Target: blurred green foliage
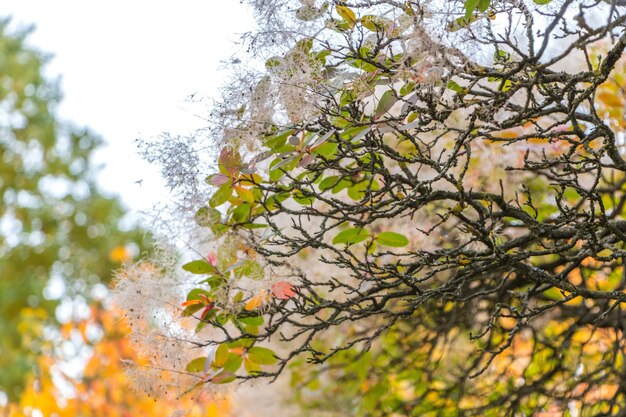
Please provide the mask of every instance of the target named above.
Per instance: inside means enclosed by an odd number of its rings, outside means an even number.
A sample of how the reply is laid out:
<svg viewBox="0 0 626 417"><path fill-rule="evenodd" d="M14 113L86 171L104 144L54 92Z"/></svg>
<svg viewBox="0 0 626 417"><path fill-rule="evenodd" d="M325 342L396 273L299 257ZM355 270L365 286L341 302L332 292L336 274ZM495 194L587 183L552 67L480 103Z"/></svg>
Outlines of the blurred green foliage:
<svg viewBox="0 0 626 417"><path fill-rule="evenodd" d="M94 182L94 167L90 158L102 141L90 132L59 120L55 111L60 99L58 86L43 76L46 58L26 43L29 30L11 31L8 18L0 21L0 370L0 391L6 392L11 401L18 397L29 374L35 371L36 358L46 346L46 341L59 323L55 310L61 303L75 314L84 311L94 285L108 282L112 271L141 249L145 236L141 230L121 224L124 211L118 200L102 194Z"/></svg>

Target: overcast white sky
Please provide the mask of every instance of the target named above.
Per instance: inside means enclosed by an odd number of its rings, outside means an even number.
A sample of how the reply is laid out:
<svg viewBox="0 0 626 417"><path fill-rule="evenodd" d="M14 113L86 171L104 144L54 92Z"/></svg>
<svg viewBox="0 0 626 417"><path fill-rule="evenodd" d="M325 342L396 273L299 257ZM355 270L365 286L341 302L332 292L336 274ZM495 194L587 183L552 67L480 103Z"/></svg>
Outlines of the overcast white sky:
<svg viewBox="0 0 626 417"><path fill-rule="evenodd" d="M162 132L185 133L203 126L203 121L193 113L208 114L206 105L194 107L184 101L192 93L214 95L226 72L217 73L220 59L226 59L237 47L238 35L252 28L252 19L247 9L237 0L186 0L182 1L132 0L87 1L83 0L1 0L0 16L13 15L13 26L34 24L37 28L30 37L30 44L54 56L49 66L49 74L62 76L61 87L65 97L60 108L61 117L88 126L103 137L110 145L96 157L106 166L99 177L104 189L119 193L128 206L135 210L146 210L165 197L156 171L137 156L134 141L137 137L149 138Z"/></svg>

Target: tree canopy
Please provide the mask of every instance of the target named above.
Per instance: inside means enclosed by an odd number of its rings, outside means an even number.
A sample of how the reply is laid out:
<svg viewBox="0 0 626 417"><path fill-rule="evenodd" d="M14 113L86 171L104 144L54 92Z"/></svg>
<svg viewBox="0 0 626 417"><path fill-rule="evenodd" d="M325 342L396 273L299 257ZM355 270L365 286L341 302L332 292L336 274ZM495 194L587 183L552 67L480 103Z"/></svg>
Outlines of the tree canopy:
<svg viewBox="0 0 626 417"><path fill-rule="evenodd" d="M204 351L186 365L189 381L200 386L291 372L300 400L307 406L339 414L428 416L573 415L585 416L622 415L626 398L623 325L626 282L623 261L626 235L624 133L626 14L616 1L487 1L477 0L434 2L382 0L368 1L267 0L250 2L259 17L260 30L245 39L254 59L266 61L264 71L252 65L232 69L235 76L212 112L208 132L220 148L216 171L205 179L216 190L195 215L199 255L181 268L195 276L181 289L179 272L165 267L154 274L177 277L140 307L132 296L149 276L129 270L117 297L131 319L169 311L169 320L155 332ZM201 162L206 142L190 142L179 156L195 169L164 171L186 195L203 196ZM171 145L155 143L148 151L167 166L172 156Z"/></svg>
<svg viewBox="0 0 626 417"><path fill-rule="evenodd" d="M0 19L0 294L0 389L12 402L17 400L26 382L37 370L38 356L53 349L55 333L62 321L83 320L89 312L87 304L95 284L109 282L113 269L131 260L133 250L138 252L145 239L141 229L121 224L125 212L117 199L104 195L95 185L94 174L97 170L90 158L102 141L93 134L59 119L55 110L61 97L56 83L44 77L46 57L26 43L29 30L10 30L9 19ZM68 314L54 315L59 304Z"/></svg>

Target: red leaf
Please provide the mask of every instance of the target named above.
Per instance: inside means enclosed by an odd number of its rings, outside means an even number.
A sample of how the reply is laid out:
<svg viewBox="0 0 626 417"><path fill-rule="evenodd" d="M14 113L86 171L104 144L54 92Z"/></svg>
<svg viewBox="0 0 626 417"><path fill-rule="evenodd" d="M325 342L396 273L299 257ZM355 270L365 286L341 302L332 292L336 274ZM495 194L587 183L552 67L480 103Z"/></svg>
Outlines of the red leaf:
<svg viewBox="0 0 626 417"><path fill-rule="evenodd" d="M213 266L216 266L217 264L217 253L215 252L210 252L207 257L208 262Z"/></svg>
<svg viewBox="0 0 626 417"><path fill-rule="evenodd" d="M296 295L295 291L295 287L291 284L285 281L280 281L272 285L271 290L273 294L276 298L284 300L289 299Z"/></svg>
<svg viewBox="0 0 626 417"><path fill-rule="evenodd" d="M214 305L215 304L211 303L205 307L200 317L201 320L205 320L204 319L214 307Z"/></svg>

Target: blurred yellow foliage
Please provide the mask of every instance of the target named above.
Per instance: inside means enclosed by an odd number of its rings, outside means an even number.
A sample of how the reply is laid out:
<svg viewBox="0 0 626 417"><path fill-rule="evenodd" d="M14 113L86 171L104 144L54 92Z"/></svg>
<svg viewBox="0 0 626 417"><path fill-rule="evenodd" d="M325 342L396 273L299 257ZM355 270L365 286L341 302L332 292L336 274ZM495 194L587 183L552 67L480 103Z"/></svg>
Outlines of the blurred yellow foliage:
<svg viewBox="0 0 626 417"><path fill-rule="evenodd" d="M164 398L155 399L134 389L124 370L124 361L131 361L145 365L145 360L139 357L126 337L128 330L127 325L113 317L112 312L93 308L91 318L87 321L63 326L60 333L67 339L73 330L78 330L87 344L88 338L86 334L90 327L96 326L102 330L103 337L92 345L93 353L87 362L80 380L73 379L59 371L58 363L50 356L39 357L39 375L31 378L18 404L10 404L0 411L1 417L33 417L37 415L63 417L85 416L104 417L127 417L141 415L155 417L218 417L229 416L230 402L228 396L203 392L185 396L177 401ZM65 388L62 392L53 380L53 374L60 374L64 385L69 385L70 389ZM71 390L72 395L62 395Z"/></svg>

